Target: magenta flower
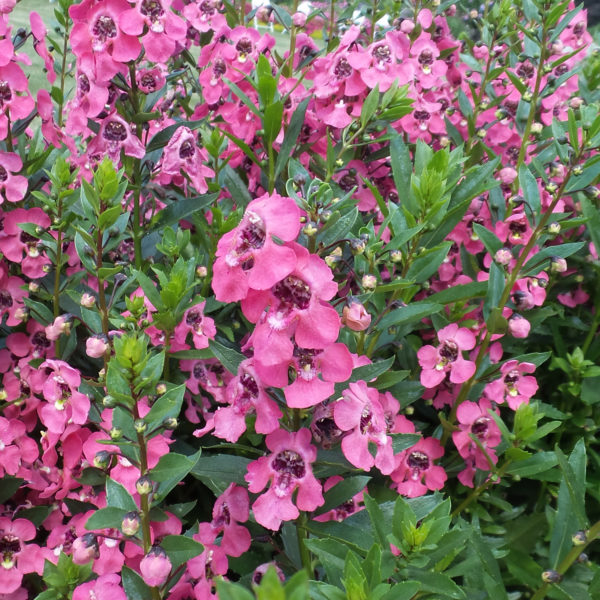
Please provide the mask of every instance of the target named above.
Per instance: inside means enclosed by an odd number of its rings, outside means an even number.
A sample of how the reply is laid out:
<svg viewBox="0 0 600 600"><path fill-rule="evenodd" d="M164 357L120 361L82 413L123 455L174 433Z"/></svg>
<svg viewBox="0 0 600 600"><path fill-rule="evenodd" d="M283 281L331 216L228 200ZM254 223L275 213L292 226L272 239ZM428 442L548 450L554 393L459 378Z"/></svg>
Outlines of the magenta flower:
<svg viewBox="0 0 600 600"><path fill-rule="evenodd" d="M129 124L122 118L115 113L102 120L99 132L88 145L87 149L89 154L108 155L113 162L117 163L120 159L121 149L126 155L138 158L143 158L145 154L145 149L142 143L133 133Z"/></svg>
<svg viewBox="0 0 600 600"><path fill-rule="evenodd" d="M512 410L516 410L522 403L528 403L531 398L538 390L538 385L535 377L526 374L535 372L535 365L531 363L520 363L516 360L509 360L502 365L501 370L501 377L486 385L484 392L489 399L501 405L505 400Z"/></svg>
<svg viewBox="0 0 600 600"><path fill-rule="evenodd" d="M160 174L159 179L163 185L173 180L178 184L186 182L184 175L188 177L198 192L205 193L208 189L206 179L214 176L214 171L204 164L207 159L206 151L198 147L195 136L189 128L183 126L178 128L164 150L162 164L159 168Z"/></svg>
<svg viewBox="0 0 600 600"><path fill-rule="evenodd" d="M257 522L267 528L273 530L278 530L282 522L298 518L299 510L312 511L324 503L321 486L312 473L311 464L316 458L316 448L310 444L311 435L309 430L304 428L295 433L279 430L266 436L266 444L271 453L249 464L245 478L249 485L248 490L254 493L261 492L270 481L270 488L256 500L252 507ZM297 489L296 506L292 501L292 496Z"/></svg>
<svg viewBox="0 0 600 600"><path fill-rule="evenodd" d="M43 384L42 393L47 403L43 404L39 410L40 419L50 432L61 434L69 421L81 425L86 423L91 401L86 395L78 391L81 381L81 376L79 372L62 360L46 360L40 366L41 370L46 369L47 377Z"/></svg>
<svg viewBox="0 0 600 600"><path fill-rule="evenodd" d="M266 391L265 386L256 371L253 359L249 359L242 362L238 369L238 374L228 383L225 398L230 406L218 408L214 416L214 435L235 443L246 429L245 415L256 412L255 432L265 434L275 431L279 426L279 419L283 415L276 402L270 398Z"/></svg>
<svg viewBox="0 0 600 600"><path fill-rule="evenodd" d="M376 389L367 387L366 381L351 382L348 389L344 391L342 397L334 405L334 417L335 423L340 430L349 432L342 440L341 448L348 461L356 467L368 471L375 465L385 475L389 474L394 468L394 458L391 438L387 435L388 425L383 407L379 399L379 393ZM374 443L378 449L374 458L369 450L369 443Z"/></svg>
<svg viewBox="0 0 600 600"><path fill-rule="evenodd" d="M34 572L42 573L44 558L38 545L24 543L33 539L36 534L36 529L32 522L25 519L16 519L12 521L6 517L0 517L0 555L2 561L0 567L0 589L5 595L16 591L20 586L24 574Z"/></svg>
<svg viewBox="0 0 600 600"><path fill-rule="evenodd" d="M222 533L220 548L229 556L238 557L248 550L252 541L249 531L238 523L248 521L249 511L249 501L246 489L232 483L217 499L213 508L211 523L199 523L199 539L204 544L212 544L218 535Z"/></svg>
<svg viewBox="0 0 600 600"><path fill-rule="evenodd" d="M22 167L22 161L19 155L11 152L0 152L0 191L2 194L0 197L0 205L5 199L11 202L17 202L23 199L27 190L28 185L26 177L13 174L20 171ZM31 209L34 210L42 210L40 209Z"/></svg>
<svg viewBox="0 0 600 600"><path fill-rule="evenodd" d="M426 438L421 440L411 448L404 451L396 456L395 468L391 475L392 480L396 483L396 488L399 493L408 497L417 497L423 495L429 490L440 490L448 477L442 467L434 465L433 461L444 454L444 450L436 438Z"/></svg>
<svg viewBox="0 0 600 600"><path fill-rule="evenodd" d="M217 300L225 302L232 302L244 299L249 289L266 290L289 275L295 268L297 260L296 254L292 248L276 244L273 240L273 235L285 242L295 241L300 229L300 211L293 199L274 194L263 195L249 203L240 224L221 238L218 243L212 284Z"/></svg>
<svg viewBox="0 0 600 600"><path fill-rule="evenodd" d="M439 330L437 334L440 344L437 348L430 345L422 346L417 353L419 363L422 368L420 379L422 385L428 388L434 387L443 381L448 372L450 375L450 382L455 383L462 383L470 378L475 372L475 363L464 359L461 352L465 350L470 350L474 348L476 341L474 334L466 328L459 328L455 322Z"/></svg>
<svg viewBox="0 0 600 600"><path fill-rule="evenodd" d="M496 464L498 459L493 449L501 442L502 437L499 429L489 412L491 405L490 401L484 398L477 403L468 401L463 402L457 409L457 417L459 424L459 431L453 432L452 437L459 454L464 458L467 465L466 469L458 474L458 479L466 486L473 487L474 468L489 471L491 467L485 454L470 436L473 435L477 437L492 463Z"/></svg>
<svg viewBox="0 0 600 600"><path fill-rule="evenodd" d="M21 421L16 419L7 419L0 416L0 476L3 477L5 473L16 476L20 469L23 463L32 464L39 456L38 446L34 440L27 436L25 424Z"/></svg>
<svg viewBox="0 0 600 600"><path fill-rule="evenodd" d="M72 600L89 600L95 598L99 599L104 598L112 600L127 600L126 594L120 584L121 580L120 576L116 573L104 574L92 581L77 586L73 592Z"/></svg>
<svg viewBox="0 0 600 600"><path fill-rule="evenodd" d="M166 581L170 573L172 565L164 550L159 546L153 546L145 557L140 561L140 572L146 584L152 587L158 587L163 585Z"/></svg>
<svg viewBox="0 0 600 600"><path fill-rule="evenodd" d="M204 315L204 311L205 301L186 310L180 323L176 327L174 331L174 340L173 349L187 349L186 340L188 333L192 332L193 343L195 348L200 349L207 348L209 344L209 339L213 339L216 334L216 329L213 319Z"/></svg>
<svg viewBox="0 0 600 600"><path fill-rule="evenodd" d="M2 319L6 313L7 319L6 324L12 327L18 325L27 318L24 308L23 298L28 296L25 283L21 278L14 276L8 277L7 270L5 265L0 264L0 316Z"/></svg>
<svg viewBox="0 0 600 600"><path fill-rule="evenodd" d="M333 281L333 273L324 260L295 243L289 244L296 254L297 262L294 270L270 289L265 291L250 290L247 296L242 302L242 309L246 317L252 322L259 321L251 337L251 342L254 347L256 360L264 365L272 365L290 360L293 355L293 344L290 338L293 334L298 346L309 349L323 349L337 340L340 326L340 318L334 308L324 302L331 299L336 294L338 285ZM262 311L268 306L269 309L265 317Z"/></svg>

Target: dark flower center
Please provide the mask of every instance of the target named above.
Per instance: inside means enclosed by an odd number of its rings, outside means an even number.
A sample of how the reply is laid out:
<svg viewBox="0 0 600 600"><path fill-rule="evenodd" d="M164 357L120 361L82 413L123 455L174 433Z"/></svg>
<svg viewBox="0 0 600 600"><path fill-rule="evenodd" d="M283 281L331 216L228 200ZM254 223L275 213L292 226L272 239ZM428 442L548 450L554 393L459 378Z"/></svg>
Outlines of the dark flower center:
<svg viewBox="0 0 600 600"><path fill-rule="evenodd" d="M218 515L213 521L213 528L219 529L225 526L230 524L231 520L230 512L227 503L224 502L221 507Z"/></svg>
<svg viewBox="0 0 600 600"><path fill-rule="evenodd" d="M430 463L429 458L425 453L419 451L415 451L408 455L407 462L409 468L420 471L426 470L429 466Z"/></svg>
<svg viewBox="0 0 600 600"><path fill-rule="evenodd" d="M296 452L292 450L283 450L277 454L271 462L271 468L282 475L288 475L294 478L299 479L303 477L306 473L306 468L303 458Z"/></svg>
<svg viewBox="0 0 600 600"><path fill-rule="evenodd" d="M301 310L307 309L309 305L311 297L311 291L309 285L299 278L292 275L290 275L276 284L272 289L275 297L279 299L282 304L291 306Z"/></svg>
<svg viewBox="0 0 600 600"><path fill-rule="evenodd" d="M39 331L32 335L31 340L32 345L37 348L44 349L50 347L51 343L46 336L45 332Z"/></svg>
<svg viewBox="0 0 600 600"><path fill-rule="evenodd" d="M183 142L180 147L179 152L179 157L184 160L193 157L196 151L194 143L188 139Z"/></svg>
<svg viewBox="0 0 600 600"><path fill-rule="evenodd" d="M10 308L13 304L13 300L11 294L6 290L0 290L0 307L1 309L5 309Z"/></svg>
<svg viewBox="0 0 600 600"><path fill-rule="evenodd" d="M80 74L77 79L78 87L79 91L83 94L85 94L89 93L91 88L90 83L88 77L84 74Z"/></svg>
<svg viewBox="0 0 600 600"><path fill-rule="evenodd" d="M155 78L152 74L148 73L145 73L141 78L140 82L143 87L147 89L154 90L156 89L157 85L156 79Z"/></svg>
<svg viewBox="0 0 600 600"><path fill-rule="evenodd" d="M98 17L92 29L93 35L102 41L106 41L108 39L117 38L117 29L116 25L114 21L110 16L103 15Z"/></svg>
<svg viewBox="0 0 600 600"><path fill-rule="evenodd" d="M104 130L103 137L109 141L113 141L122 142L126 140L127 136L127 131L125 125L117 121L111 121L106 124Z"/></svg>
<svg viewBox="0 0 600 600"><path fill-rule="evenodd" d="M348 62L346 58L341 57L338 61L334 69L334 75L339 79L343 79L348 77L352 74L353 70L351 66Z"/></svg>
<svg viewBox="0 0 600 600"><path fill-rule="evenodd" d="M434 59L432 51L428 49L425 49L419 54L418 61L422 66L427 66L431 65L434 61Z"/></svg>
<svg viewBox="0 0 600 600"><path fill-rule="evenodd" d="M380 63L386 63L391 62L391 52L389 46L385 45L380 45L375 48L372 53L374 58Z"/></svg>
<svg viewBox="0 0 600 600"><path fill-rule="evenodd" d="M200 5L199 10L207 16L212 16L216 11L213 0L204 0Z"/></svg>
<svg viewBox="0 0 600 600"><path fill-rule="evenodd" d="M221 76L225 74L226 70L226 64L224 60L220 58L218 58L214 61L213 66L213 73L217 76Z"/></svg>
<svg viewBox="0 0 600 600"><path fill-rule="evenodd" d="M0 539L0 555L8 555L9 558L14 554L20 551L21 547L20 541L17 537L12 534L8 533L4 533Z"/></svg>
<svg viewBox="0 0 600 600"><path fill-rule="evenodd" d="M429 112L422 110L417 110L419 111L414 111L413 115L416 120L419 121L423 122L429 120L431 116Z"/></svg>
<svg viewBox="0 0 600 600"><path fill-rule="evenodd" d="M203 317L202 312L198 309L192 309L187 313L186 320L186 324L190 326L196 326L202 323Z"/></svg>
<svg viewBox="0 0 600 600"><path fill-rule="evenodd" d="M4 167L0 165L0 182L5 182L8 178L8 173Z"/></svg>
<svg viewBox="0 0 600 600"><path fill-rule="evenodd" d="M515 369L506 374L504 378L504 381L506 385L511 385L515 384L518 380L520 375L518 370Z"/></svg>
<svg viewBox="0 0 600 600"><path fill-rule="evenodd" d="M439 349L439 355L444 359L449 362L454 362L458 357L459 352L458 347L456 343L450 340L446 340Z"/></svg>
<svg viewBox="0 0 600 600"><path fill-rule="evenodd" d="M247 55L251 53L253 49L253 45L250 39L243 37L237 43L235 47L239 54L243 55Z"/></svg>
<svg viewBox="0 0 600 600"><path fill-rule="evenodd" d="M373 416L370 410L366 408L362 412L360 420L360 430L362 434L365 434L368 430L372 422L372 418Z"/></svg>
<svg viewBox="0 0 600 600"><path fill-rule="evenodd" d="M324 447L328 447L342 436L342 432L336 425L333 417L323 417L315 421L313 427L313 435L316 441L320 443Z"/></svg>
<svg viewBox="0 0 600 600"><path fill-rule="evenodd" d="M0 80L0 103L9 102L12 98L12 93L9 84L5 80Z"/></svg>
<svg viewBox="0 0 600 600"><path fill-rule="evenodd" d="M478 437L484 437L487 432L489 419L486 417L480 417L472 424L471 429L472 433Z"/></svg>
<svg viewBox="0 0 600 600"><path fill-rule="evenodd" d="M149 18L153 21L160 19L164 14L164 10L160 2L156 0L143 0L140 6L140 10L141 14Z"/></svg>
<svg viewBox="0 0 600 600"><path fill-rule="evenodd" d="M341 189L345 192L349 191L358 185L357 178L349 174L345 174L345 175L341 177L338 183Z"/></svg>

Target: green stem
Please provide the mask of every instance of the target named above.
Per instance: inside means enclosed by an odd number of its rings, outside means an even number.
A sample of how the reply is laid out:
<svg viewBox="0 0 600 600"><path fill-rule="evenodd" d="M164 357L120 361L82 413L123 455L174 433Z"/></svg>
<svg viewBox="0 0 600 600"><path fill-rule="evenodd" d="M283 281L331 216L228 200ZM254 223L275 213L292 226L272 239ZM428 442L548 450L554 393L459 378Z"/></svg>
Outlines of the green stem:
<svg viewBox="0 0 600 600"><path fill-rule="evenodd" d="M303 541L308 539L308 532L306 528L307 516L304 511L300 511L300 515L296 522L296 528L298 541L299 551L303 568L306 571L309 578L313 578L315 576L312 572L312 559L310 551Z"/></svg>
<svg viewBox="0 0 600 600"><path fill-rule="evenodd" d="M328 33L328 43L332 40L334 32L335 26L335 0L330 0L329 26Z"/></svg>
<svg viewBox="0 0 600 600"><path fill-rule="evenodd" d="M57 217L59 221L59 225L57 233L56 247L54 283L53 296L53 315L56 320L60 313L60 281L62 257L62 223L60 223L62 215L62 199L58 198ZM57 357L60 357L60 338L55 341L55 352Z"/></svg>
<svg viewBox="0 0 600 600"><path fill-rule="evenodd" d="M600 521L597 521L587 532L587 540L584 544L573 546L573 547L561 562L556 570L562 577L586 548L590 544L597 538L600 536ZM534 594L531 598L531 600L542 600L546 595L551 584L547 583L543 583Z"/></svg>
<svg viewBox="0 0 600 600"><path fill-rule="evenodd" d="M288 60L287 65L285 70L285 74L287 77L291 77L293 73L293 65L295 53L297 31L297 27L294 25L292 25L290 37L290 43ZM296 13L298 9L299 0L294 0L292 10L292 16Z"/></svg>
<svg viewBox="0 0 600 600"><path fill-rule="evenodd" d="M99 276L100 270L103 266L103 246L102 242L103 238L103 232L99 230L97 233L96 244L96 265L98 289L99 306L102 324L102 330L108 339L109 327L109 314L104 286L104 280ZM108 364L108 358L105 352L104 359L104 370L106 371Z"/></svg>
<svg viewBox="0 0 600 600"><path fill-rule="evenodd" d="M63 43L62 61L60 79L60 95L57 110L57 124L60 129L63 125L63 117L64 95L67 60L70 20L67 10L63 14L65 21L65 27Z"/></svg>
<svg viewBox="0 0 600 600"><path fill-rule="evenodd" d="M142 265L142 252L141 243L143 231L140 222L140 207L141 185L141 159L135 158L132 181L134 192L133 236L135 259L135 267L139 270ZM131 90L129 95L134 114L138 114L140 110L138 95L138 91L136 79L135 64L130 62L129 67ZM136 124L136 135L141 142L142 129L141 124Z"/></svg>
<svg viewBox="0 0 600 600"><path fill-rule="evenodd" d="M369 36L369 43L372 44L374 40L377 17L378 0L373 0L373 4L371 20L371 28Z"/></svg>

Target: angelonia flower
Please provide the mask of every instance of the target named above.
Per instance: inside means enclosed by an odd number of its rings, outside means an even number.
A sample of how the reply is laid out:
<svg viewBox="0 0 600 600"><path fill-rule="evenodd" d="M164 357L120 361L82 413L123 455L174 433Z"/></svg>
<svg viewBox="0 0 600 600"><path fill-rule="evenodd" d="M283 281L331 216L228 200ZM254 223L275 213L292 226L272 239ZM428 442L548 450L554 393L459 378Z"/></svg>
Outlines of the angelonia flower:
<svg viewBox="0 0 600 600"><path fill-rule="evenodd" d="M170 561L164 550L159 546L153 546L140 563L140 572L145 582L151 587L158 587L163 585L166 581L171 571L172 566Z"/></svg>

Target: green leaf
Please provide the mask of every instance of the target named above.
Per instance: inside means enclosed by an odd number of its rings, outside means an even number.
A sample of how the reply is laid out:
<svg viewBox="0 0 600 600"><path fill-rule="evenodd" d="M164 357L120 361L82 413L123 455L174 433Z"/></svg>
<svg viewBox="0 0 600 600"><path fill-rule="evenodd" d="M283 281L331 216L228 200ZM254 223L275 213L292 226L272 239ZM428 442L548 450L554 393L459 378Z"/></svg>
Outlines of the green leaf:
<svg viewBox="0 0 600 600"><path fill-rule="evenodd" d="M219 600L254 600L255 596L242 586L219 578L216 582L218 596Z"/></svg>
<svg viewBox="0 0 600 600"><path fill-rule="evenodd" d="M107 478L105 483L107 507L110 507L123 509L127 512L133 511L137 511L138 507L135 501L123 485L110 478Z"/></svg>
<svg viewBox="0 0 600 600"><path fill-rule="evenodd" d="M216 340L210 340L209 346L214 355L223 365L230 372L235 375L241 362L247 358L236 350Z"/></svg>
<svg viewBox="0 0 600 600"><path fill-rule="evenodd" d="M453 242L444 242L433 248L428 249L427 251L417 257L412 263L406 275L406 279L418 283L422 283L426 281L437 272L440 266L448 254Z"/></svg>
<svg viewBox="0 0 600 600"><path fill-rule="evenodd" d="M160 545L168 556L174 570L175 569L203 552L204 548L203 545L188 537L180 535L167 535L161 539Z"/></svg>
<svg viewBox="0 0 600 600"><path fill-rule="evenodd" d="M317 539L312 538L304 540L304 544L308 547L311 552L316 555L326 572L328 581L337 586L341 586L345 563L346 554L348 553L348 548L344 545L332 539Z"/></svg>
<svg viewBox="0 0 600 600"><path fill-rule="evenodd" d="M488 285L488 289L483 308L483 312L484 318L488 321L488 317L493 316L493 309L498 309L500 312L499 316L503 318L500 310L498 306L504 290L505 280L504 272L502 268L493 261L490 266ZM502 333L502 331L498 331L498 327L496 326L489 330L495 333ZM488 323L488 327L490 327L490 323Z"/></svg>
<svg viewBox="0 0 600 600"><path fill-rule="evenodd" d="M588 525L588 521L585 512L585 469L576 475L571 465L571 461L567 461L565 456L557 445L555 450L559 466L563 475L562 486L563 482L569 494L571 505L571 509L578 522L579 529L585 529ZM578 458L577 465L580 469L585 466L585 447L583 450L583 458ZM581 444L576 447L577 452L581 451Z"/></svg>
<svg viewBox="0 0 600 600"><path fill-rule="evenodd" d="M247 466L252 460L241 456L223 454L204 456L191 471L192 475L204 483L217 495L223 493L230 483L236 483L240 485L247 485L244 478Z"/></svg>
<svg viewBox="0 0 600 600"><path fill-rule="evenodd" d="M493 176L501 158L498 157L480 166L475 166L466 171L463 181L454 190L451 197L450 207L460 204L465 201L470 200L488 190L499 185L499 183Z"/></svg>
<svg viewBox="0 0 600 600"><path fill-rule="evenodd" d="M171 490L192 470L199 460L202 451L200 448L196 453L190 456L186 456L175 453L170 453L162 456L157 464L149 473L150 478L154 481L161 482L154 497L154 502L157 503L164 499Z"/></svg>
<svg viewBox="0 0 600 600"><path fill-rule="evenodd" d="M373 379L377 378L380 374L386 373L394 361L394 357L391 357L385 360L374 362L374 363L355 368L352 372L349 382L356 382L362 380L369 382Z"/></svg>
<svg viewBox="0 0 600 600"><path fill-rule="evenodd" d="M100 215L98 219L98 228L102 231L110 228L116 222L118 218L122 213L122 207L119 205L107 209L103 211Z"/></svg>
<svg viewBox="0 0 600 600"><path fill-rule="evenodd" d="M170 204L156 214L152 221L152 227L158 229L179 223L180 221L189 217L196 213L201 213L217 199L219 195L218 193L212 193L193 197L180 199Z"/></svg>
<svg viewBox="0 0 600 600"><path fill-rule="evenodd" d="M125 516L129 511L122 508L109 507L97 510L94 514L90 516L85 524L85 528L89 530L107 529L109 528L120 529L123 520Z"/></svg>
<svg viewBox="0 0 600 600"><path fill-rule="evenodd" d="M307 97L298 105L291 118L283 139L281 146L278 152L275 167L275 179L279 176L292 154L292 150L297 141L299 135L303 125L308 104L311 98Z"/></svg>
<svg viewBox="0 0 600 600"><path fill-rule="evenodd" d="M376 501L376 500L367 494L364 494L363 499L368 514L377 540L382 547L386 548L389 543L387 537L389 532L385 517L381 508Z"/></svg>
<svg viewBox="0 0 600 600"><path fill-rule="evenodd" d="M405 581L394 585L392 587L380 600L411 600L421 588L421 584L417 581Z"/></svg>
<svg viewBox="0 0 600 600"><path fill-rule="evenodd" d="M240 207L245 207L252 199L246 184L242 180L238 173L228 165L221 171L224 181L224 187L229 191L234 201L240 205Z"/></svg>
<svg viewBox="0 0 600 600"><path fill-rule="evenodd" d="M339 588L327 583L320 581L314 581L310 580L310 596L311 600L348 600L347 595Z"/></svg>
<svg viewBox="0 0 600 600"><path fill-rule="evenodd" d="M12 476L5 475L0 481L0 504L4 504L8 500L17 492L21 485L24 481L24 479L12 477Z"/></svg>
<svg viewBox="0 0 600 600"><path fill-rule="evenodd" d="M418 211L418 207L408 192L411 188L411 182L413 170L413 166L408 147L403 141L400 135L391 139L390 146L390 156L394 183L399 194L402 194L403 203L412 214L416 215Z"/></svg>
<svg viewBox="0 0 600 600"><path fill-rule="evenodd" d="M379 86L378 84L371 90L366 98L363 103L361 111L360 119L362 127L365 127L370 120L374 115L379 103Z"/></svg>
<svg viewBox="0 0 600 600"><path fill-rule="evenodd" d="M421 587L421 591L442 595L440 596L457 600L467 599L464 591L447 575L430 570L419 569L413 568L409 568L409 577L420 582Z"/></svg>
<svg viewBox="0 0 600 600"><path fill-rule="evenodd" d="M487 282L473 282L466 284L453 286L445 290L433 294L427 298L427 302L433 302L440 305L446 305L454 302L468 300L474 298L485 297L487 290Z"/></svg>
<svg viewBox="0 0 600 600"><path fill-rule="evenodd" d="M358 216L358 209L356 208L336 219L335 220L335 215L340 213L334 212L332 215L329 222L321 230L318 235L318 240L326 246L346 237L351 233ZM330 221L332 224L328 225Z"/></svg>
<svg viewBox="0 0 600 600"><path fill-rule="evenodd" d="M391 434L392 439L392 443L394 454L397 454L413 446L421 439L421 434L398 433L400 434Z"/></svg>
<svg viewBox="0 0 600 600"><path fill-rule="evenodd" d="M512 464L508 467L507 472L510 475L535 479L534 475L553 469L557 465L558 460L554 452L547 452L543 451L537 453L530 458Z"/></svg>
<svg viewBox="0 0 600 600"><path fill-rule="evenodd" d="M231 90L250 110L253 113L258 117L261 118L260 110L254 103L237 85L226 78L221 78L228 86Z"/></svg>
<svg viewBox="0 0 600 600"><path fill-rule="evenodd" d="M519 169L519 174L518 172L520 187L522 188L525 200L532 210L535 215L539 215L541 211L541 205L540 194L537 180L526 165L522 164Z"/></svg>
<svg viewBox="0 0 600 600"><path fill-rule="evenodd" d="M551 257L567 258L578 251L585 246L585 242L576 242L572 243L567 243L559 245L547 247L533 255L524 266L520 275L522 277L535 275L540 271L548 267Z"/></svg>
<svg viewBox="0 0 600 600"><path fill-rule="evenodd" d="M255 592L256 594L257 600L285 600L286 594L274 566L270 565L263 576L258 587Z"/></svg>
<svg viewBox="0 0 600 600"><path fill-rule="evenodd" d="M146 275L140 271L133 270L134 277L140 285L146 297L158 311L164 310L164 304L160 295L153 281Z"/></svg>
<svg viewBox="0 0 600 600"><path fill-rule="evenodd" d="M148 424L151 429L161 424L166 418L177 417L180 412L186 388L185 383L168 390L154 402L151 409L148 414L144 417L144 421Z"/></svg>
<svg viewBox="0 0 600 600"><path fill-rule="evenodd" d="M344 479L336 484L324 494L325 503L316 511L315 515L320 515L338 507L345 502L351 499L357 494L364 489L371 478L367 476L352 476Z"/></svg>
<svg viewBox="0 0 600 600"><path fill-rule="evenodd" d="M477 223L473 223L473 230L482 242L488 252L491 256L493 258L496 252L503 247L503 243L499 240L495 234L485 227Z"/></svg>
<svg viewBox="0 0 600 600"><path fill-rule="evenodd" d="M445 307L441 304L426 302L415 302L390 312L381 319L379 327L383 329L394 326L404 325L416 322L439 312Z"/></svg>
<svg viewBox="0 0 600 600"><path fill-rule="evenodd" d="M128 600L147 600L153 597L150 587L145 583L140 575L128 567L123 565L121 572L122 584Z"/></svg>
<svg viewBox="0 0 600 600"><path fill-rule="evenodd" d="M271 146L279 134L282 124L284 106L282 101L278 101L273 104L268 105L264 110L263 124L264 134L264 138L267 146Z"/></svg>

